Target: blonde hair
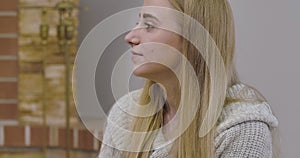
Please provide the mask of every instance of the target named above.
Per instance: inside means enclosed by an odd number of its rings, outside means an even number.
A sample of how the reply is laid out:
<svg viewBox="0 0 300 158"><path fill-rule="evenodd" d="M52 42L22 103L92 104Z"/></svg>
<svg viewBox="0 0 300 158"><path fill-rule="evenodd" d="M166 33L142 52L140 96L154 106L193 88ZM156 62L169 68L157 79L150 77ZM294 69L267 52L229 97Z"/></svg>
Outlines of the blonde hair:
<svg viewBox="0 0 300 158"><path fill-rule="evenodd" d="M215 125L213 127L204 137L199 137L199 131L200 129L209 105L209 100L218 93L224 95L219 98L225 98L225 94L211 89L211 85L212 83L209 70L204 59L192 43L187 40L183 40L182 47L182 52L192 66L197 77L199 89L199 105L194 118L186 130L174 142L171 150L174 157L187 158L193 157L212 158L215 154L214 148ZM224 63L227 79L220 87L229 87L238 82L239 82L236 72L233 60L235 44L235 35L233 17L230 6L227 0L169 0L175 9L197 20L209 33L219 50ZM162 109L151 117L135 117L130 130L140 132L153 131L160 128L162 126L163 118L163 109ZM150 153L149 151L144 151L143 148L150 147L154 140L155 136L153 135L145 135L144 137L138 140L142 140L140 147L143 152L123 152L121 157L128 158L148 158ZM140 104L145 105L151 101L149 90L154 83L153 81L148 80L145 85L142 93L140 97ZM189 26L189 21L185 21L181 28L185 37L195 36L193 30ZM194 93L190 85L183 84L181 88L181 95L186 95ZM180 117L180 125L184 123L182 119L189 115L184 107ZM187 99L181 98L185 105L193 104ZM186 75L184 76L188 81L190 76ZM225 100L220 101L224 104L229 101ZM212 55L212 60L215 60Z"/></svg>

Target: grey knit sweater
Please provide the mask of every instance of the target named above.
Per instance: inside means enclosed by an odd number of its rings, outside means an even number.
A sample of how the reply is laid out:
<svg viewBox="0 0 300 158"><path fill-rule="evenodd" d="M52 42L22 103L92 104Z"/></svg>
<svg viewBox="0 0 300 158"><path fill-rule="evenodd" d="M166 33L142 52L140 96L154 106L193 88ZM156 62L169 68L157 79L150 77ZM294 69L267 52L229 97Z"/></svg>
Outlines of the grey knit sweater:
<svg viewBox="0 0 300 158"><path fill-rule="evenodd" d="M278 122L272 113L269 106L266 102L255 103L247 102L236 102L225 106L220 116L216 130L215 141L215 158L272 158L272 146L271 131L278 126ZM118 129L128 129L132 118L129 114L123 111L130 110L131 104L128 94L117 101L111 110L109 115L105 133L104 132L103 144L100 151L99 158L120 158L121 151L116 149L124 148L132 138L126 139L123 132ZM237 84L227 89L227 97L235 99L245 99L245 100L257 97L257 94L255 90L243 84ZM157 144L161 144L165 142L162 132L158 132L153 144L153 151L150 156L150 158L167 158L172 144L162 147L157 146ZM138 92L134 92L129 96L138 97ZM121 128L116 129L116 125ZM110 146L106 145L109 141ZM111 145L116 148L110 147Z"/></svg>

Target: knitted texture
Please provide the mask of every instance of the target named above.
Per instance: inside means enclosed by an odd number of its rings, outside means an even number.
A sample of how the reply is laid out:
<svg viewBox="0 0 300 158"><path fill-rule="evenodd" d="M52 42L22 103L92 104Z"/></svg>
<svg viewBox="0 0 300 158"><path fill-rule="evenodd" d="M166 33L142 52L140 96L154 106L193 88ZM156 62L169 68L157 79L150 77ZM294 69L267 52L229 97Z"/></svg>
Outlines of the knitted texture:
<svg viewBox="0 0 300 158"><path fill-rule="evenodd" d="M278 126L278 122L272 113L269 106L266 102L234 102L225 106L222 111L217 124L214 145L215 143L215 158L272 158L272 146L271 131ZM137 101L141 90L135 91L119 99L112 108L108 117L106 129L104 134L103 143L100 151L99 158L119 158L121 154L120 150L127 150L130 143L134 138L128 133L131 133L125 129L128 129L133 119L133 117L126 112L133 111L132 107L132 98ZM234 99L242 99L247 100L257 98L258 94L257 91L243 84L237 84L227 89L227 97ZM172 144L161 147L161 144L165 144L167 143L161 131L158 132L152 146L153 151L151 153L150 158L164 158L168 157Z"/></svg>

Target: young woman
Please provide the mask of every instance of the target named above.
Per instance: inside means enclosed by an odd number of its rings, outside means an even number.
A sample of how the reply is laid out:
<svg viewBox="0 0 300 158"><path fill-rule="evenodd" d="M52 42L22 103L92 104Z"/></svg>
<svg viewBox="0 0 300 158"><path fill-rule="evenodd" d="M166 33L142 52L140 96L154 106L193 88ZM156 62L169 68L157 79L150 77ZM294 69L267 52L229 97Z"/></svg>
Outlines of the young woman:
<svg viewBox="0 0 300 158"><path fill-rule="evenodd" d="M240 82L236 74L233 61L235 41L233 17L228 0L144 0L144 6L139 14L140 20L136 27L126 35L125 40L132 48L132 60L134 64L133 74L147 79L146 84L142 90L134 91L118 100L110 112L99 158L149 158L177 157L184 158L197 158L228 157L247 158L251 157L268 158L272 157L272 141L271 132L278 124L267 103L257 90Z"/></svg>

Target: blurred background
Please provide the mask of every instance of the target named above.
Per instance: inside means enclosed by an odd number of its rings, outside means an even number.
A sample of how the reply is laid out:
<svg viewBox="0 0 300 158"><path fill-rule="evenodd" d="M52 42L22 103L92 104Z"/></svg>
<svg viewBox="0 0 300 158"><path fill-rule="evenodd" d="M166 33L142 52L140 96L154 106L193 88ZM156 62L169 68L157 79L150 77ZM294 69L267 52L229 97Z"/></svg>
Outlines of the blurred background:
<svg viewBox="0 0 300 158"><path fill-rule="evenodd" d="M102 133L96 130L87 131L77 114L72 95L71 76L74 59L78 48L90 30L100 22L111 15L128 8L142 6L142 0L65 0L0 0L0 158L4 157L15 158L53 157L58 158L81 157L96 157L101 144L91 133L101 138ZM297 122L300 118L299 94L300 84L300 56L299 52L300 22L300 1L296 0L247 0L230 0L234 14L236 29L236 63L239 74L242 81L257 88L266 98L270 103L275 114L279 120L281 140L281 157L292 158L297 154L300 126ZM124 35L119 35L107 48L98 64L96 75L96 88L99 101L107 113L115 100L112 94L110 84L112 70L119 56L129 49L123 39ZM129 83L132 90L141 87L143 80L131 76ZM97 113L91 110L83 117L92 120L97 120ZM132 22L136 22L138 16L133 18ZM129 60L128 67L132 66Z"/></svg>
<svg viewBox="0 0 300 158"><path fill-rule="evenodd" d="M100 143L96 137L102 134L96 130L86 130L77 114L74 102L71 82L73 65L78 46L78 28L79 22L78 13L86 9L80 6L79 0L0 0L0 158L17 158L21 157L28 158L44 158L96 157L100 147Z"/></svg>

